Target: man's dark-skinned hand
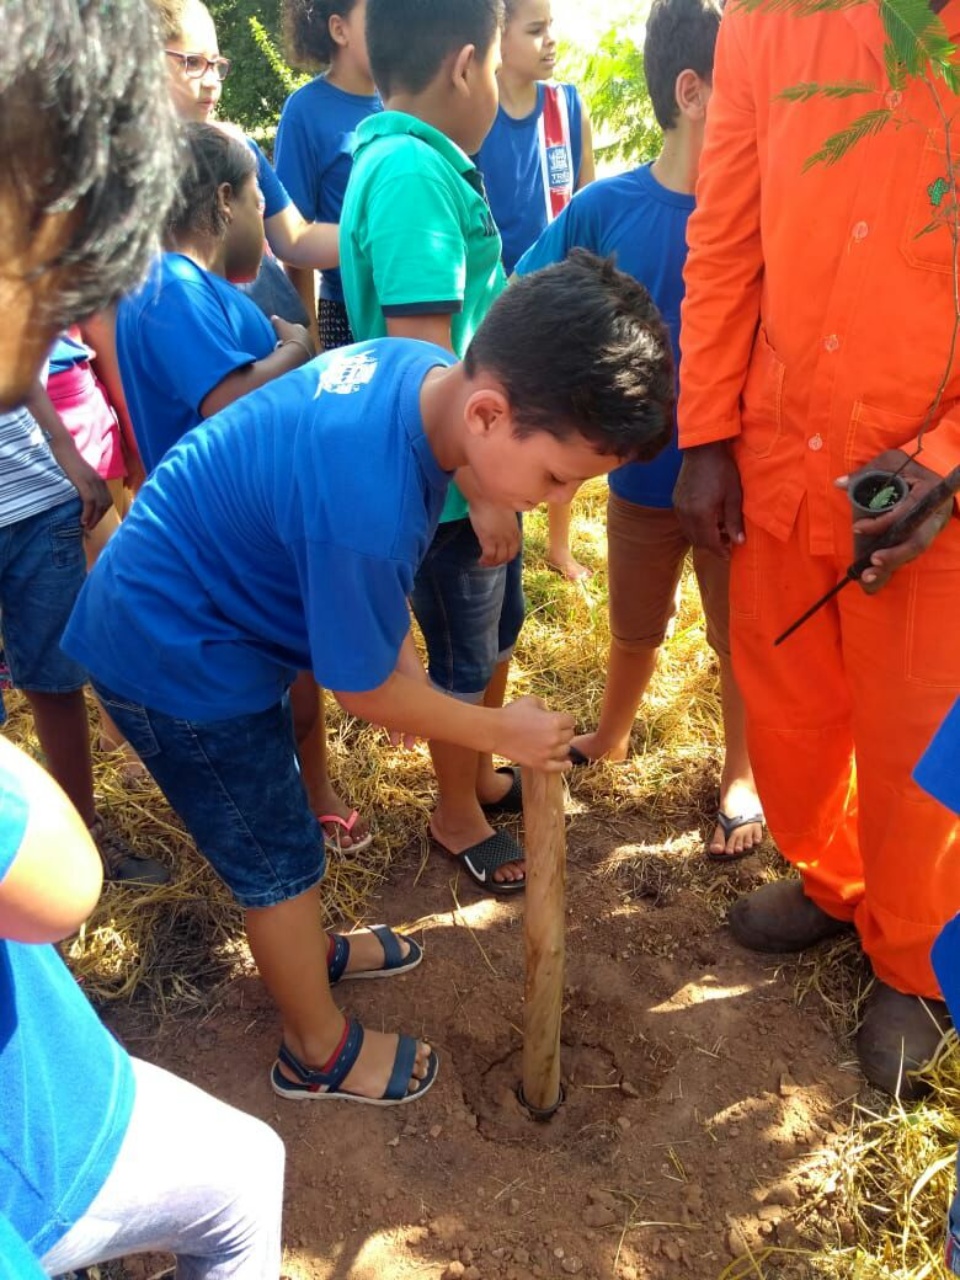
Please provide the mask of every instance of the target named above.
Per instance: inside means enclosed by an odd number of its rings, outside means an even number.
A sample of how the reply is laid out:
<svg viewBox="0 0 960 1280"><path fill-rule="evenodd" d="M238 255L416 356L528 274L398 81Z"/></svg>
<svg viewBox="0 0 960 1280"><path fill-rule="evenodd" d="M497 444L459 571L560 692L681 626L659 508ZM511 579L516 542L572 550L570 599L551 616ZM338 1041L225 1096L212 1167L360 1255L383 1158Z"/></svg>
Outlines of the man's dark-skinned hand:
<svg viewBox="0 0 960 1280"><path fill-rule="evenodd" d="M725 559L729 559L732 547L743 543L742 492L739 471L725 440L683 450L682 466L673 494L674 507L682 529L692 545L705 548Z"/></svg>
<svg viewBox="0 0 960 1280"><path fill-rule="evenodd" d="M881 454L858 471L836 479L837 486L846 490L862 471L873 470L897 471L902 467L900 474L909 487L908 495L890 512L872 519L860 519L853 524L854 533L875 536L882 533L911 508L940 481L941 477L915 460L906 461L907 456L902 450L890 450ZM871 557L871 566L859 579L864 592L872 594L880 590L898 569L920 556L948 523L953 509L953 502L949 500L900 543L876 552Z"/></svg>

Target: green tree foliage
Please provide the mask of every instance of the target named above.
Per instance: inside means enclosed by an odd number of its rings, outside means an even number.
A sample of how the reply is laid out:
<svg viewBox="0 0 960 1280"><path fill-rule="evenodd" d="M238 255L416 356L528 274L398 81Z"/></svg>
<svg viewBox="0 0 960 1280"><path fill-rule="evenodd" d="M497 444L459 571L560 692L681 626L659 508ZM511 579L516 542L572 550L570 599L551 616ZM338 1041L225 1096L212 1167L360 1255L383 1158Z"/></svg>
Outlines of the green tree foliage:
<svg viewBox="0 0 960 1280"><path fill-rule="evenodd" d="M280 0L207 0L216 25L221 51L233 60L234 66L230 76L225 83L220 113L223 118L238 124L259 140L271 143L281 108L288 94L305 79L288 69L280 50Z"/></svg>
<svg viewBox="0 0 960 1280"><path fill-rule="evenodd" d="M662 134L656 122L645 79L642 50L619 23L606 31L592 52L585 52L572 46L563 47L561 78L577 85L587 104L597 137L597 156L603 160L620 159L634 163L655 158L662 146Z"/></svg>

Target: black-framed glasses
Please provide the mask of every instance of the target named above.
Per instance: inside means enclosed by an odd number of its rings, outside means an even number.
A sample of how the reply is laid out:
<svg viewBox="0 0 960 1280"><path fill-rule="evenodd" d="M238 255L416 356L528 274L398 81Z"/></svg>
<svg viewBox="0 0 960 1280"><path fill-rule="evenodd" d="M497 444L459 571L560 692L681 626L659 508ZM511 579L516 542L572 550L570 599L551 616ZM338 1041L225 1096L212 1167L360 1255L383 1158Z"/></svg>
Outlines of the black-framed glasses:
<svg viewBox="0 0 960 1280"><path fill-rule="evenodd" d="M223 57L209 59L205 55L192 53L186 54L171 50L165 50L166 55L178 61L186 77L192 79L199 79L203 77L209 68L213 68L220 82L226 79L230 72L232 65L230 59Z"/></svg>

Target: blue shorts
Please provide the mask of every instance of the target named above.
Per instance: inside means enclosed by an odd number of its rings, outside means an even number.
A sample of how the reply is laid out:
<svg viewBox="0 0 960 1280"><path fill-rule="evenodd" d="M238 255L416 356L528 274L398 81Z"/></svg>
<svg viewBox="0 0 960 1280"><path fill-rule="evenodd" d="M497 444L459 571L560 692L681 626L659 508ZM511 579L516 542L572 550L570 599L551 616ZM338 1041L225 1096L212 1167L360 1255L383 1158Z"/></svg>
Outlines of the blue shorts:
<svg viewBox="0 0 960 1280"><path fill-rule="evenodd" d="M525 609L522 581L522 551L509 564L490 568L480 566L481 547L468 518L441 523L416 576L411 604L425 640L428 656L428 674L435 687L462 700L479 701L498 663L510 657L523 624Z"/></svg>
<svg viewBox="0 0 960 1280"><path fill-rule="evenodd" d="M94 689L126 739L138 754L205 857L243 908L266 908L295 897L320 882L326 869L323 831L310 808L300 775L292 719L288 698L261 712L210 722L192 722L165 715L124 698L94 679Z"/></svg>
<svg viewBox="0 0 960 1280"><path fill-rule="evenodd" d="M956 1190L948 1215L945 1255L945 1265L948 1272L952 1275L960 1275L960 1190ZM957 1166L957 1177L960 1182L960 1153L958 1153Z"/></svg>
<svg viewBox="0 0 960 1280"><path fill-rule="evenodd" d="M83 687L87 678L85 669L60 649L61 638L86 574L84 538L80 520L82 505L78 497L11 524L0 527L0 631L12 685L32 693L71 693Z"/></svg>

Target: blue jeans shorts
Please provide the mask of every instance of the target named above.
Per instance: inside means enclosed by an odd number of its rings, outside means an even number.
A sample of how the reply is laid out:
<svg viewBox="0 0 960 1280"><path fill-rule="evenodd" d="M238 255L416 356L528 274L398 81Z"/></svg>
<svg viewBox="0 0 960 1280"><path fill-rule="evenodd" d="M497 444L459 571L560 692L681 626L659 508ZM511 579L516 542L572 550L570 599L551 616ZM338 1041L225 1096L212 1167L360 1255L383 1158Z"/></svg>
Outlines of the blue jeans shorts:
<svg viewBox="0 0 960 1280"><path fill-rule="evenodd" d="M194 722L169 716L122 697L94 679L94 689L124 736L138 754L205 857L243 908L265 908L293 898L320 882L326 869L323 831L311 811L300 775L289 699L285 699L264 711L210 722Z"/></svg>
<svg viewBox="0 0 960 1280"><path fill-rule="evenodd" d="M87 679L84 668L66 655L59 646L63 633L86 574L83 532L80 523L82 504L77 498L0 528L0 632L13 686L33 693L71 693L83 687Z"/></svg>
<svg viewBox="0 0 960 1280"><path fill-rule="evenodd" d="M481 548L468 517L440 525L415 579L411 603L425 640L428 656L428 674L435 687L464 701L479 701L498 664L511 656L523 623L525 611L522 581L522 551L509 564L492 568L479 566Z"/></svg>

